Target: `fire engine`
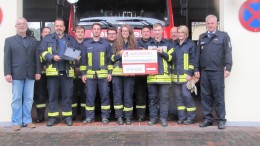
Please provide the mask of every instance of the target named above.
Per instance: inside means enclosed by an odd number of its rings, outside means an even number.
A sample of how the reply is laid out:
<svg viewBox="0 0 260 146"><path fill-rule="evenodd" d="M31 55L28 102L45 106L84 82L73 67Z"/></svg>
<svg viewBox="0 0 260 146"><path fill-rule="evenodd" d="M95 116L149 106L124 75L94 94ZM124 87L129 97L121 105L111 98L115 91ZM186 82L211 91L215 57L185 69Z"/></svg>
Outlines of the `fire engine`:
<svg viewBox="0 0 260 146"><path fill-rule="evenodd" d="M107 28L110 27L120 28L121 24L128 24L134 28L134 33L137 38L141 37L140 29L145 25L148 25L152 27L153 24L158 22L164 25L164 38L170 38L170 29L173 27L174 23L172 7L172 3L171 0L104 0L96 0L92 1L82 0L67 0L70 4L70 15L69 20L68 33L75 36L75 32L74 28L76 25L80 25L84 26L86 30L85 35L87 38L92 37L91 29L92 23L100 23L102 26L102 30L101 37L107 37Z"/></svg>

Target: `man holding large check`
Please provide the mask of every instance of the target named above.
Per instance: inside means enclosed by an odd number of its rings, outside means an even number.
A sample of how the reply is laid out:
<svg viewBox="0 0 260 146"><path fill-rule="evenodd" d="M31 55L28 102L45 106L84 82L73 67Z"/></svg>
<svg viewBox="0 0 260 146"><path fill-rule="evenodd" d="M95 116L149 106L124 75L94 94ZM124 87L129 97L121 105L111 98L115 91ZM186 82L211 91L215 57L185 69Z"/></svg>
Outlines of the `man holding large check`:
<svg viewBox="0 0 260 146"><path fill-rule="evenodd" d="M147 66L146 71L158 70L152 74L152 73L148 75L147 79L148 89L149 106L150 114L150 120L148 123L149 126L156 124L158 121L158 110L160 113L160 122L163 127L169 126L167 120L168 116L168 110L169 102L168 98L169 94L169 87L171 83L170 70L170 63L172 59L172 53L174 52L173 48L170 47L170 45L167 40L166 40L162 37L163 31L163 26L159 23L157 23L153 25L153 30L155 38L147 44L147 48L146 49L150 50L151 54L155 51L157 58L155 57L157 60L158 69L154 69L157 68L151 64L154 64L149 62L149 64L153 66ZM153 59L152 55L151 56L147 54L148 55L143 55L146 56L151 60ZM149 51L146 52L149 53Z"/></svg>

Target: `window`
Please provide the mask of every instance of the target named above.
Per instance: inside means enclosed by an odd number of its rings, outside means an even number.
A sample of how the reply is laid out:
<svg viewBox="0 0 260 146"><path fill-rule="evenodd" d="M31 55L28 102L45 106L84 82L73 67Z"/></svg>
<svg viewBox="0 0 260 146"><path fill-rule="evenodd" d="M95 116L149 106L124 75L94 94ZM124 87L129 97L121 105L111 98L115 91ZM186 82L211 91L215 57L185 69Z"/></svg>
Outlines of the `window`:
<svg viewBox="0 0 260 146"><path fill-rule="evenodd" d="M40 40L40 34L41 26L41 22L28 22L28 26L29 30L33 31L32 32L31 37L32 35L35 39Z"/></svg>

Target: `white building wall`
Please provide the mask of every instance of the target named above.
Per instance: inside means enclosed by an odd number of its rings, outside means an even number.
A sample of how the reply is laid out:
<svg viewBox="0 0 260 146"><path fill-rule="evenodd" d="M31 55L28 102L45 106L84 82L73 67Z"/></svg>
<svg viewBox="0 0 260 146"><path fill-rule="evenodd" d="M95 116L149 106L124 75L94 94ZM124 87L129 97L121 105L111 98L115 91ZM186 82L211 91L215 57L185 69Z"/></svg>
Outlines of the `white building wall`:
<svg viewBox="0 0 260 146"><path fill-rule="evenodd" d="M259 77L260 73L260 69L259 65L260 61L260 32L251 32L247 30L240 24L239 17L239 10L241 6L246 0L220 0L220 19L221 29L225 31L230 35L233 49L233 68L230 77L226 79L226 87L225 91L226 109L228 125L260 125L260 86L260 79Z"/></svg>
<svg viewBox="0 0 260 146"><path fill-rule="evenodd" d="M3 61L4 51L4 44L5 38L16 34L15 25L17 17L18 18L22 16L23 0L0 0L0 6L2 10L3 14L3 19L1 24L0 25L0 45L1 49L0 54L0 125L1 125L7 122L10 122L11 118L11 84L6 82L5 80L4 73Z"/></svg>

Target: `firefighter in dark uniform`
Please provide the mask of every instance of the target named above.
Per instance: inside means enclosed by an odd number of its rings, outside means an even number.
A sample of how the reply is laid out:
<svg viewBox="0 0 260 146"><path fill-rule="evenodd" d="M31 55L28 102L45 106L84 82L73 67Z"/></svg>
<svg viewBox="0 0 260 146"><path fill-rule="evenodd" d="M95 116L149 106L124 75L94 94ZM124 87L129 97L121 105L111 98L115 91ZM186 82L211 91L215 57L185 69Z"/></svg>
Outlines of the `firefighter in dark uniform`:
<svg viewBox="0 0 260 146"><path fill-rule="evenodd" d="M98 23L93 23L92 28L93 38L90 39L84 42L85 49L81 54L82 58L81 59L81 64L80 68L82 72L82 81L87 84L85 89L86 91L86 118L83 123L92 123L95 119L95 101L97 88L99 89L99 93L101 98L101 110L102 114L101 115L103 124L109 124L110 110L109 87L108 83L112 80L111 72L112 70L112 65L109 65L110 61L111 53L111 46L107 40L100 37L101 31L101 25Z"/></svg>
<svg viewBox="0 0 260 146"><path fill-rule="evenodd" d="M137 113L138 121L140 122L145 120L146 103L147 91L147 76L145 75L137 75L139 76L135 76L135 105ZM141 31L142 36L143 37L138 40L138 47L139 49L143 49L147 48L147 43L148 43L152 40L151 35L151 27L146 25L146 26L143 27Z"/></svg>
<svg viewBox="0 0 260 146"><path fill-rule="evenodd" d="M198 125L201 127L206 127L212 125L213 121L213 117L211 113L213 109L213 105L215 105L215 109L217 116L216 120L218 121L218 129L225 129L225 125L226 121L225 116L226 112L225 111L224 88L224 78L229 77L232 66L232 49L229 35L227 33L217 30L217 17L213 15L208 15L206 18L206 22L207 32L200 35L198 43L197 56L197 62L195 66L195 77L201 77L201 85L200 83L201 91L201 101L203 109L203 117L204 121Z"/></svg>
<svg viewBox="0 0 260 146"><path fill-rule="evenodd" d="M171 120L177 120L178 118L178 114L176 102L176 98L174 94L175 94L173 88L171 84L170 88L169 105L169 112L168 121ZM173 26L170 31L170 37L169 41L173 48L175 48L175 46L177 43L178 38L177 33L177 28L178 28L177 26Z"/></svg>
<svg viewBox="0 0 260 146"><path fill-rule="evenodd" d="M74 69L75 61L68 61L61 58L65 51L66 47L70 47L75 48L77 47L76 41L73 37L68 35L64 33L65 28L63 19L57 18L54 23L54 27L55 33L46 36L43 40L41 44L40 48L42 52L41 54L42 58L46 61L46 69L47 83L49 98L49 102L48 115L49 119L47 125L48 126L53 126L59 122L59 113L58 98L59 88L61 88L62 104L62 113L63 119L66 125L70 126L73 124L72 119L72 110L71 106L72 102L73 87Z"/></svg>
<svg viewBox="0 0 260 146"><path fill-rule="evenodd" d="M75 68L75 77L73 81L74 86L73 90L72 105L72 119L75 120L76 120L78 109L80 109L80 113L82 118L84 119L85 117L85 109L86 103L85 105L86 100L85 89L85 85L82 81L81 79L80 62L78 61L76 61ZM86 41L85 36L85 28L82 26L76 26L75 29L75 38L78 44L78 49L82 51L83 51L84 47L83 43Z"/></svg>
<svg viewBox="0 0 260 146"><path fill-rule="evenodd" d="M196 110L195 101L194 101L190 91L186 86L187 81L191 80L192 77L194 73L194 66L195 60L196 54L195 56L196 47L195 43L188 39L188 33L189 35L188 29L186 26L182 25L180 26L179 26L177 30L178 34L178 41L175 46L173 56L173 69L172 80L174 84L173 85L173 90L175 94L178 113L178 124L184 124L186 125L191 124L195 122L195 112Z"/></svg>
<svg viewBox="0 0 260 146"><path fill-rule="evenodd" d="M45 70L46 68L46 66L42 57L40 56L41 65L42 71L41 75L41 79L35 82L35 87L34 89L35 95L34 99L36 107L37 118L35 122L38 123L40 123L44 121L45 114L46 102L48 99L47 83ZM41 32L41 35L42 39L47 35L51 33L51 28L47 27L44 27ZM38 44L39 47L41 42L41 41L39 41Z"/></svg>
<svg viewBox="0 0 260 146"><path fill-rule="evenodd" d="M115 42L113 50L114 52L111 58L111 59L114 64L112 73L113 79L112 84L113 82L114 107L115 111L115 116L117 119L118 126L123 124L123 118L125 118L125 121L127 125L131 125L132 124L133 104L134 82L134 76L123 76L122 65L122 55L125 49L126 50L132 50L137 48L137 42L134 36L134 33L132 28L128 25L123 25L119 31L118 34L117 38Z"/></svg>
<svg viewBox="0 0 260 146"><path fill-rule="evenodd" d="M117 34L117 28L113 27L109 27L107 30L107 39L109 42L111 46L111 50L112 48L111 52L113 52L113 48L115 40L116 40ZM111 113L114 113L113 96L114 98L113 93L113 87L112 82L109 82L109 89L110 101L111 109Z"/></svg>
<svg viewBox="0 0 260 146"><path fill-rule="evenodd" d="M168 119L169 99L169 87L171 83L170 70L170 63L172 59L173 48L169 47L171 46L167 40L163 39L162 35L163 33L163 28L162 24L156 22L153 26L153 30L155 38L150 42L146 45L149 50L152 49L157 50L158 54L158 74L154 75L148 75L147 79L148 89L149 106L150 116L150 120L148 123L149 126L153 125L158 122L158 108L159 106L160 118L160 122L163 127L168 126L167 117Z"/></svg>

